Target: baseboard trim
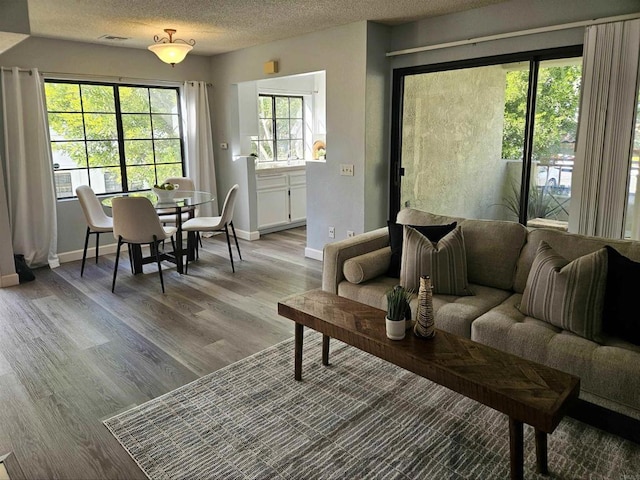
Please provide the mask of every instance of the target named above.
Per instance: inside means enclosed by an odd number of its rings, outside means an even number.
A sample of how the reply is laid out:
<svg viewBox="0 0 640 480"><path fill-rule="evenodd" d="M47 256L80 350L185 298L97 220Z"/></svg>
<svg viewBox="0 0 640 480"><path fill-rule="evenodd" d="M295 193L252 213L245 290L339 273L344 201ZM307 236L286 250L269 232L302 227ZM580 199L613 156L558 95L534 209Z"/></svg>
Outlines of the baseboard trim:
<svg viewBox="0 0 640 480"><path fill-rule="evenodd" d="M305 257L310 258L321 261L323 261L323 251L306 247L305 250Z"/></svg>
<svg viewBox="0 0 640 480"><path fill-rule="evenodd" d="M19 284L19 277L17 273L15 273L6 275L0 277L0 288L4 288L14 286Z"/></svg>
<svg viewBox="0 0 640 480"><path fill-rule="evenodd" d="M83 250L81 249L67 252L59 253L58 256L60 263L65 263L80 260L82 259ZM105 245L100 245L99 250L99 254L115 254L117 247L117 243ZM95 259L95 247L91 247L87 249L87 259Z"/></svg>
<svg viewBox="0 0 640 480"><path fill-rule="evenodd" d="M236 229L236 233L237 237L245 240L254 241L259 239L260 237L260 232L256 231L246 231L238 229Z"/></svg>

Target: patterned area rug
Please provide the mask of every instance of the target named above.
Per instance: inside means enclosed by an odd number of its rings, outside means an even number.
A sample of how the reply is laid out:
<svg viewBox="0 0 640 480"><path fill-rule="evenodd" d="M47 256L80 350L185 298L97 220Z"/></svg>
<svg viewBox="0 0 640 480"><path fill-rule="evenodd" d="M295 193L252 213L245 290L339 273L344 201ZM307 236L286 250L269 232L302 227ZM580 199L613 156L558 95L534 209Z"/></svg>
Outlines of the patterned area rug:
<svg viewBox="0 0 640 480"><path fill-rule="evenodd" d="M321 336L311 331L305 339L302 383L293 380L293 340L286 341L110 419L104 423L150 479L245 479L325 479L329 478L430 479L509 479L509 453L508 420L506 416L415 375L337 341L332 341L331 367L321 366ZM567 417L548 440L550 477L535 474L535 451L532 427L525 426L525 479L609 479L640 478L640 446L600 431Z"/></svg>

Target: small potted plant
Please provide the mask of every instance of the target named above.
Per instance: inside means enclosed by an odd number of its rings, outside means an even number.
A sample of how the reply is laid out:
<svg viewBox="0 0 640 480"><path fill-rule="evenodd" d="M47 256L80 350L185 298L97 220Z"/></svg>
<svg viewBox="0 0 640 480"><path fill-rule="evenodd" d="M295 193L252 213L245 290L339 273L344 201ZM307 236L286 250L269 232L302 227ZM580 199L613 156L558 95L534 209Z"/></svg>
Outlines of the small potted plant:
<svg viewBox="0 0 640 480"><path fill-rule="evenodd" d="M411 297L411 292L398 284L391 290L386 293L387 301L386 332L388 338L394 340L401 340L405 337L406 325L406 319L411 317L411 312L409 304Z"/></svg>

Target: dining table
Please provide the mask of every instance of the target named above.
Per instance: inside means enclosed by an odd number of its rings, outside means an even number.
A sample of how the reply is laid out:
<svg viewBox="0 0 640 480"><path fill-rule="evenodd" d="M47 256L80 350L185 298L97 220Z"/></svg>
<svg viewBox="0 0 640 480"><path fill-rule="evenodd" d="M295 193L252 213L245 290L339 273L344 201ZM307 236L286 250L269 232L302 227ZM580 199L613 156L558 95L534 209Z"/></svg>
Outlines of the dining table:
<svg viewBox="0 0 640 480"><path fill-rule="evenodd" d="M177 190L172 200L161 200L151 190L124 193L109 196L102 199L102 204L110 209L113 198L131 196L148 198L158 213L162 213L163 217L175 214L175 223L177 230L175 237L175 248L173 254L167 254L169 260L176 264L177 270L180 274L184 274L184 254L190 260L194 259L194 248L183 248L182 225L183 214L187 214L189 218L193 218L197 207L201 205L214 202L215 198L214 194L204 191ZM131 245L132 267L134 274L142 273L144 264L155 262L155 256L144 257L140 245Z"/></svg>

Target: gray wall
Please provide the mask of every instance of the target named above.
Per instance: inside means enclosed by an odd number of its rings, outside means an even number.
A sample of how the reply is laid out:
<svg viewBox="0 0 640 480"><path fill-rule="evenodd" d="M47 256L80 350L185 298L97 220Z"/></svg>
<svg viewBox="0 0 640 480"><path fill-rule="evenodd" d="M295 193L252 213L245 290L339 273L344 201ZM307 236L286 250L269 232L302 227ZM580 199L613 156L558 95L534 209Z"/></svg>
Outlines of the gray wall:
<svg viewBox="0 0 640 480"><path fill-rule="evenodd" d="M213 84L213 127L219 191L226 191L233 183L242 183L245 170L242 164L232 160L240 145L237 105L237 83L267 78L262 69L263 63L270 60L278 60L280 69L278 76L284 76L326 70L327 163L308 163L307 168L307 248L318 252L328 240L328 226L336 227L336 239L345 238L347 230L365 231L365 173L368 167L365 162L366 88L366 74L368 29L366 21L352 24L213 57L211 61L211 76ZM354 164L354 177L340 176L339 171L341 163ZM250 228L247 215L246 220L239 217L237 227L244 230ZM386 198L386 185L381 184L375 195ZM219 150L219 142L229 142L230 150ZM375 131L375 137L382 138L385 132Z"/></svg>
<svg viewBox="0 0 640 480"><path fill-rule="evenodd" d="M513 0L455 14L440 16L394 27L392 31L390 52L399 50L509 32L514 32L547 26L640 12L640 3L636 0ZM524 36L432 51L393 57L390 67L395 68L436 63L562 46L583 44L584 28L577 28L541 34Z"/></svg>
<svg viewBox="0 0 640 480"><path fill-rule="evenodd" d="M151 81L162 81L181 82L187 80L208 80L209 72L209 58L190 54L184 62L172 67L159 61L154 55L145 50L106 46L33 37L31 37L0 55L0 66L16 66L26 68L38 68L41 73L60 73L72 75L76 74L84 78L88 75L107 80L122 79L147 79ZM58 252L63 253L82 249L86 224L78 200L61 200L57 202L58 225ZM112 239L105 235L100 244L111 243Z"/></svg>

